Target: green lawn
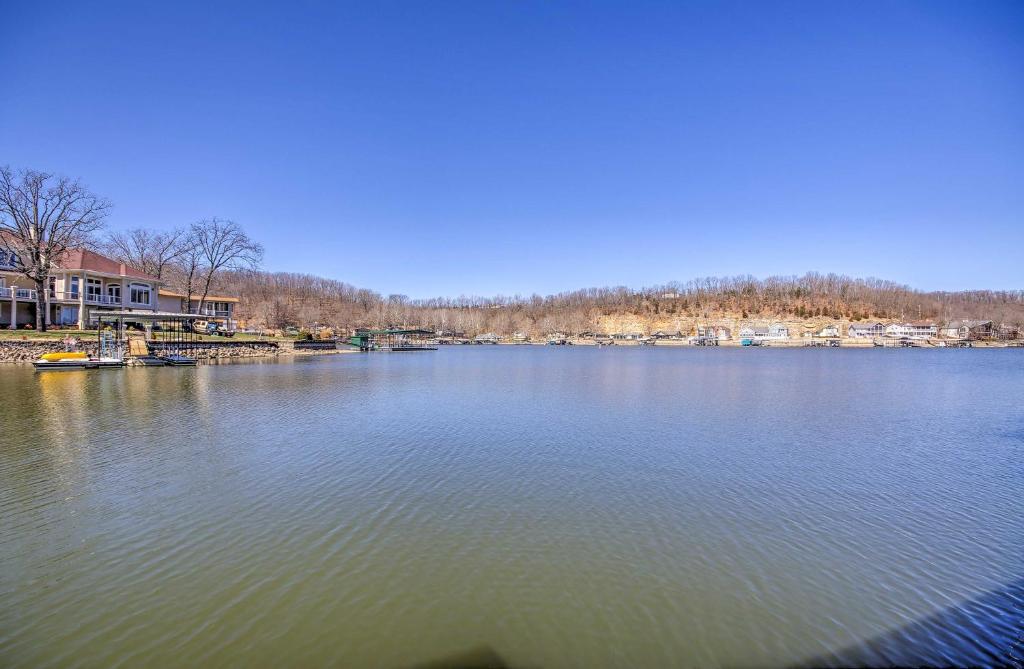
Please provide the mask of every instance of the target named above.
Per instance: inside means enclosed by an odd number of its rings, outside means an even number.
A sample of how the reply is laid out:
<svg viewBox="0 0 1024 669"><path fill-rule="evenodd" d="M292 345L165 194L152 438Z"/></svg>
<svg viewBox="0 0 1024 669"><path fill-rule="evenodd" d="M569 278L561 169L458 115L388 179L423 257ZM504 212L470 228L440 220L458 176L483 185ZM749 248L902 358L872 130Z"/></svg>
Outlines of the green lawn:
<svg viewBox="0 0 1024 669"><path fill-rule="evenodd" d="M23 339L36 340L44 339L48 340L55 339L62 339L66 337L71 336L81 339L95 339L97 335L96 331L64 330L50 330L46 332L38 332L34 330L18 329L16 332L8 329L0 329L0 340L19 340Z"/></svg>

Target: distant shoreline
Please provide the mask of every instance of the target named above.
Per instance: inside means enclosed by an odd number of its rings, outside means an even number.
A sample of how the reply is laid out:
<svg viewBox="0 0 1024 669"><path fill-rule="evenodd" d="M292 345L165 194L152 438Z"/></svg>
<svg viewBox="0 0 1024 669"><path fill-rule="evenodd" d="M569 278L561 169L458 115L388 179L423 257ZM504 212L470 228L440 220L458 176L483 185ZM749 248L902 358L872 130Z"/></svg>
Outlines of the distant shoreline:
<svg viewBox="0 0 1024 669"><path fill-rule="evenodd" d="M813 344L806 339L764 341L752 346L744 346L739 339L723 340L714 345L702 346L683 340L659 340L652 342L629 340L600 345L592 339L567 340L566 346L577 346L597 348L671 348L675 349L732 348L772 348L805 349L831 348L850 349L908 348L944 350L948 348L992 349L997 348L1024 348L1024 341L971 341L969 347L946 346L942 340L913 342L911 346L902 346L892 342L883 347L875 345L872 340L844 338L839 340L839 346L835 347ZM359 349L340 342L337 349L305 350L293 348L290 342L225 342L219 345L206 344L201 347L207 352L199 357L204 360L219 361L237 359L266 358L360 353ZM63 351L63 345L58 339L0 340L0 364L29 364L45 353ZM474 343L447 344L438 347L444 349L503 347L551 347L545 341L503 342L480 344Z"/></svg>

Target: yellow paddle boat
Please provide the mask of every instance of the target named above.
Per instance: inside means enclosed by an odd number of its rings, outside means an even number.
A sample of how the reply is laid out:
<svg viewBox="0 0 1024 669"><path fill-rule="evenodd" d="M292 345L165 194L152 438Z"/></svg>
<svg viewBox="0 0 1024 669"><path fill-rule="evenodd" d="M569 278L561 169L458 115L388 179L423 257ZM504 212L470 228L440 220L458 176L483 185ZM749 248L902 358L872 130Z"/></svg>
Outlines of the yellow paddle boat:
<svg viewBox="0 0 1024 669"><path fill-rule="evenodd" d="M51 361L82 359L86 359L88 355L84 352L56 352L54 353L49 353L41 355L41 360Z"/></svg>

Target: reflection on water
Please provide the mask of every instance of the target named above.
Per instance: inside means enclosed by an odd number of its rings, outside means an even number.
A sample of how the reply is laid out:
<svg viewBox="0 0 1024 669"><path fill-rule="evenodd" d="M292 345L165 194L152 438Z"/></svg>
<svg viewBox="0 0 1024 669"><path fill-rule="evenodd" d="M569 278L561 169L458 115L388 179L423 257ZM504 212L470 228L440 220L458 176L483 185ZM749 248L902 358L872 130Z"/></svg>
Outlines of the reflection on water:
<svg viewBox="0 0 1024 669"><path fill-rule="evenodd" d="M1017 351L672 350L473 347L425 353L334 356L210 366L37 374L23 367L0 368L0 419L0 657L4 666L144 664L270 666L432 666L453 658L498 658L509 666L764 666L997 663L1012 653L1024 566L1024 407L1024 355Z"/></svg>

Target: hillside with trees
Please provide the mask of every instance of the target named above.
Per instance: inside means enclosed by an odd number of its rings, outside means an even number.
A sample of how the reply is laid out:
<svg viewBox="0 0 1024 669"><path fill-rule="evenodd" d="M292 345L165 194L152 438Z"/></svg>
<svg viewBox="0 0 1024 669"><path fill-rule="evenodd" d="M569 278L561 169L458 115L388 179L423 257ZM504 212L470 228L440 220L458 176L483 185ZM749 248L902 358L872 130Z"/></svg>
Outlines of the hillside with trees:
<svg viewBox="0 0 1024 669"><path fill-rule="evenodd" d="M752 276L709 277L637 289L622 287L588 288L546 296L446 297L415 300L401 294L384 295L340 281L311 275L259 270L264 248L233 221L212 218L169 232L140 229L111 233L99 244L104 253L159 277L169 288L205 301L207 295L235 295L241 299L235 316L252 327L273 329L320 324L342 331L359 327L409 326L472 335L491 332L504 336L519 332L537 336L553 333L689 331L700 325L718 324L732 326L780 321L810 327L831 322L926 320L942 323L958 319L980 319L1024 327L1024 291L973 290L954 292L923 292L889 280L814 273L760 279Z"/></svg>
<svg viewBox="0 0 1024 669"><path fill-rule="evenodd" d="M539 335L553 332L687 330L699 323L772 321L807 322L928 319L942 322L962 318L982 318L1013 325L1024 325L1024 291L923 292L889 281L810 273L800 276L759 279L749 276L698 279L640 289L622 287L585 289L547 296L513 297L466 297L414 300L402 295L383 295L334 280L303 274L236 271L223 273L216 279L216 292L240 296L239 317L255 325L272 328L319 323L342 329L402 325L473 334L492 332L505 335L517 332Z"/></svg>

